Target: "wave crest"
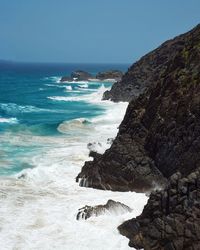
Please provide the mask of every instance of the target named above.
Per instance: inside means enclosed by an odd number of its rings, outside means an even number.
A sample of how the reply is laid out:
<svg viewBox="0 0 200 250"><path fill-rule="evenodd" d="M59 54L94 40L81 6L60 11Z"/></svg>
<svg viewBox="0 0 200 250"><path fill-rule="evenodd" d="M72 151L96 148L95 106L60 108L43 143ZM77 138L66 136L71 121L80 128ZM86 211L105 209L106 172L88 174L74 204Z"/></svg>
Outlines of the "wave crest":
<svg viewBox="0 0 200 250"><path fill-rule="evenodd" d="M72 96L68 97L64 96L50 96L46 98L56 101L82 101L90 103L97 103L102 102L103 93L110 88L106 88L103 84L96 92L90 94L86 94L78 96Z"/></svg>
<svg viewBox="0 0 200 250"><path fill-rule="evenodd" d="M65 121L60 124L57 128L58 131L62 133L68 133L74 131L78 131L91 129L91 122L88 120L84 118L80 118L78 119L74 119L69 121Z"/></svg>
<svg viewBox="0 0 200 250"><path fill-rule="evenodd" d="M4 118L0 117L0 123L7 123L14 124L18 123L18 122L17 118Z"/></svg>

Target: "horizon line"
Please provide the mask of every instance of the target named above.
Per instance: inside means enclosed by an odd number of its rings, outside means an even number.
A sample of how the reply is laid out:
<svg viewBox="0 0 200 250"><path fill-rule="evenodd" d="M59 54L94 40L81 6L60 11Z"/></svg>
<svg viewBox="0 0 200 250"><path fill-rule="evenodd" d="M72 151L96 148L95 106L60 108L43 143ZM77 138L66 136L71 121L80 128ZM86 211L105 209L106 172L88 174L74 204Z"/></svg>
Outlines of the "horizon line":
<svg viewBox="0 0 200 250"><path fill-rule="evenodd" d="M0 59L0 63L4 62L7 63L19 63L36 64L133 64L133 62L52 62L54 61L49 62L41 61L43 62L31 61L21 61L6 59Z"/></svg>

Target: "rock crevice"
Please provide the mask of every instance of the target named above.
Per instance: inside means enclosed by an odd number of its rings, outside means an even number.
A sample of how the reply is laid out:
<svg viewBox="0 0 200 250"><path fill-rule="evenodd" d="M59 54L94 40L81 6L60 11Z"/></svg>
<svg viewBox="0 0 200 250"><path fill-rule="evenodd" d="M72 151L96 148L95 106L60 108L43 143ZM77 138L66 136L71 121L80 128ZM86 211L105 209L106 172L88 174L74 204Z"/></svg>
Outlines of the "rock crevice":
<svg viewBox="0 0 200 250"><path fill-rule="evenodd" d="M177 250L199 250L200 242L200 170L199 168L186 177L181 176L180 171L171 176L169 184L164 190L151 193L149 200L141 215L136 218L125 222L118 227L120 233L130 239L129 245L137 249L154 250L166 250L170 249Z"/></svg>

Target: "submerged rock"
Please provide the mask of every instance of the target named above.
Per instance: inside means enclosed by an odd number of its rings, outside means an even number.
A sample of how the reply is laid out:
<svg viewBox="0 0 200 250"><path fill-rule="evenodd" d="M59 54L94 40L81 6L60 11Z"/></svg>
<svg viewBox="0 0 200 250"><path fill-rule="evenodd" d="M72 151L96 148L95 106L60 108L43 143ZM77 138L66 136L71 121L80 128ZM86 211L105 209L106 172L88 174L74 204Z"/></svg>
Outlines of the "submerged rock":
<svg viewBox="0 0 200 250"><path fill-rule="evenodd" d="M106 204L104 205L90 206L86 205L85 207L79 209L79 211L76 218L77 220L84 219L86 220L87 219L91 217L95 217L99 216L108 212L114 214L121 214L129 212L133 211L132 210L132 209L126 205L122 203L111 200L108 200Z"/></svg>

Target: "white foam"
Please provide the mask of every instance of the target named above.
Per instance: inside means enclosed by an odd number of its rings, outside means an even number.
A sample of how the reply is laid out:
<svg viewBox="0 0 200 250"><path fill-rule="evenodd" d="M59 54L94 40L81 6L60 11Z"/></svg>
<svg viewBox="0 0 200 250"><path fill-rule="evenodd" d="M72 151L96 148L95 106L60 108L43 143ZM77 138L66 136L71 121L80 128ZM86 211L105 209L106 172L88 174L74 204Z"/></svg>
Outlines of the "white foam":
<svg viewBox="0 0 200 250"><path fill-rule="evenodd" d="M57 129L58 129L59 132L64 133L68 133L72 132L79 133L81 132L86 133L86 130L90 131L92 128L91 122L90 124L89 121L83 118L77 118L79 119L75 119L70 121L65 121L59 125Z"/></svg>
<svg viewBox="0 0 200 250"><path fill-rule="evenodd" d="M66 90L72 90L72 86L66 86L66 88L65 86Z"/></svg>
<svg viewBox="0 0 200 250"><path fill-rule="evenodd" d="M99 103L97 104L103 103L102 100L102 96L105 91L109 89L110 88L105 88L105 87L103 84L98 90L90 94L86 94L78 96L72 96L68 97L64 96L52 96L46 97L49 99L59 101L69 101L67 102L76 101L83 101L91 103ZM105 101L103 102L107 102L109 101Z"/></svg>
<svg viewBox="0 0 200 250"><path fill-rule="evenodd" d="M63 81L62 84L66 84L64 83L71 84L87 84L90 82L88 81ZM60 80L59 82L61 83Z"/></svg>
<svg viewBox="0 0 200 250"><path fill-rule="evenodd" d="M44 78L45 82L46 80L57 83L60 83L61 77L59 76L52 76L50 77L46 77Z"/></svg>
<svg viewBox="0 0 200 250"><path fill-rule="evenodd" d="M78 85L80 89L81 88L88 88L88 84L81 84L83 85Z"/></svg>
<svg viewBox="0 0 200 250"><path fill-rule="evenodd" d="M18 122L17 118L4 118L0 117L0 123L8 123L13 124L18 123Z"/></svg>
<svg viewBox="0 0 200 250"><path fill-rule="evenodd" d="M24 105L20 105L13 103L0 103L0 109L1 109L7 112L8 113L25 113L42 112L55 112L55 110L46 109L40 108L34 106L28 105L22 106Z"/></svg>
<svg viewBox="0 0 200 250"><path fill-rule="evenodd" d="M62 88L66 88L66 85L56 84L44 84L45 86L52 87Z"/></svg>
<svg viewBox="0 0 200 250"><path fill-rule="evenodd" d="M63 122L58 126L58 130L62 132L62 136L53 137L47 136L38 136L23 134L13 134L5 133L0 139L15 145L34 145L34 143L41 144L41 151L28 159L30 165L35 166L34 168L25 170L13 177L7 178L0 178L0 226L1 230L0 239L2 249L39 250L47 249L70 250L128 250L128 239L120 235L117 230L117 226L124 221L140 214L148 198L143 194L131 192L116 192L97 190L89 188L81 188L75 182L75 178L80 171L85 161L89 160L87 144L90 142L97 142L101 143L102 147L96 149L103 151L109 146L106 142L108 137L115 137L118 130L117 128L123 117L128 103L114 103L107 101L104 102L100 101L102 96L101 90L96 93L89 94L87 100L91 102L95 102L105 107L107 111L101 116L94 118L87 122L83 119L76 119L70 122ZM85 205L91 205L104 204L110 199L122 202L134 209L132 212L121 215L111 215L105 214L98 217L92 217L86 221L77 221L76 216L77 210ZM76 132L82 130L82 135Z"/></svg>

